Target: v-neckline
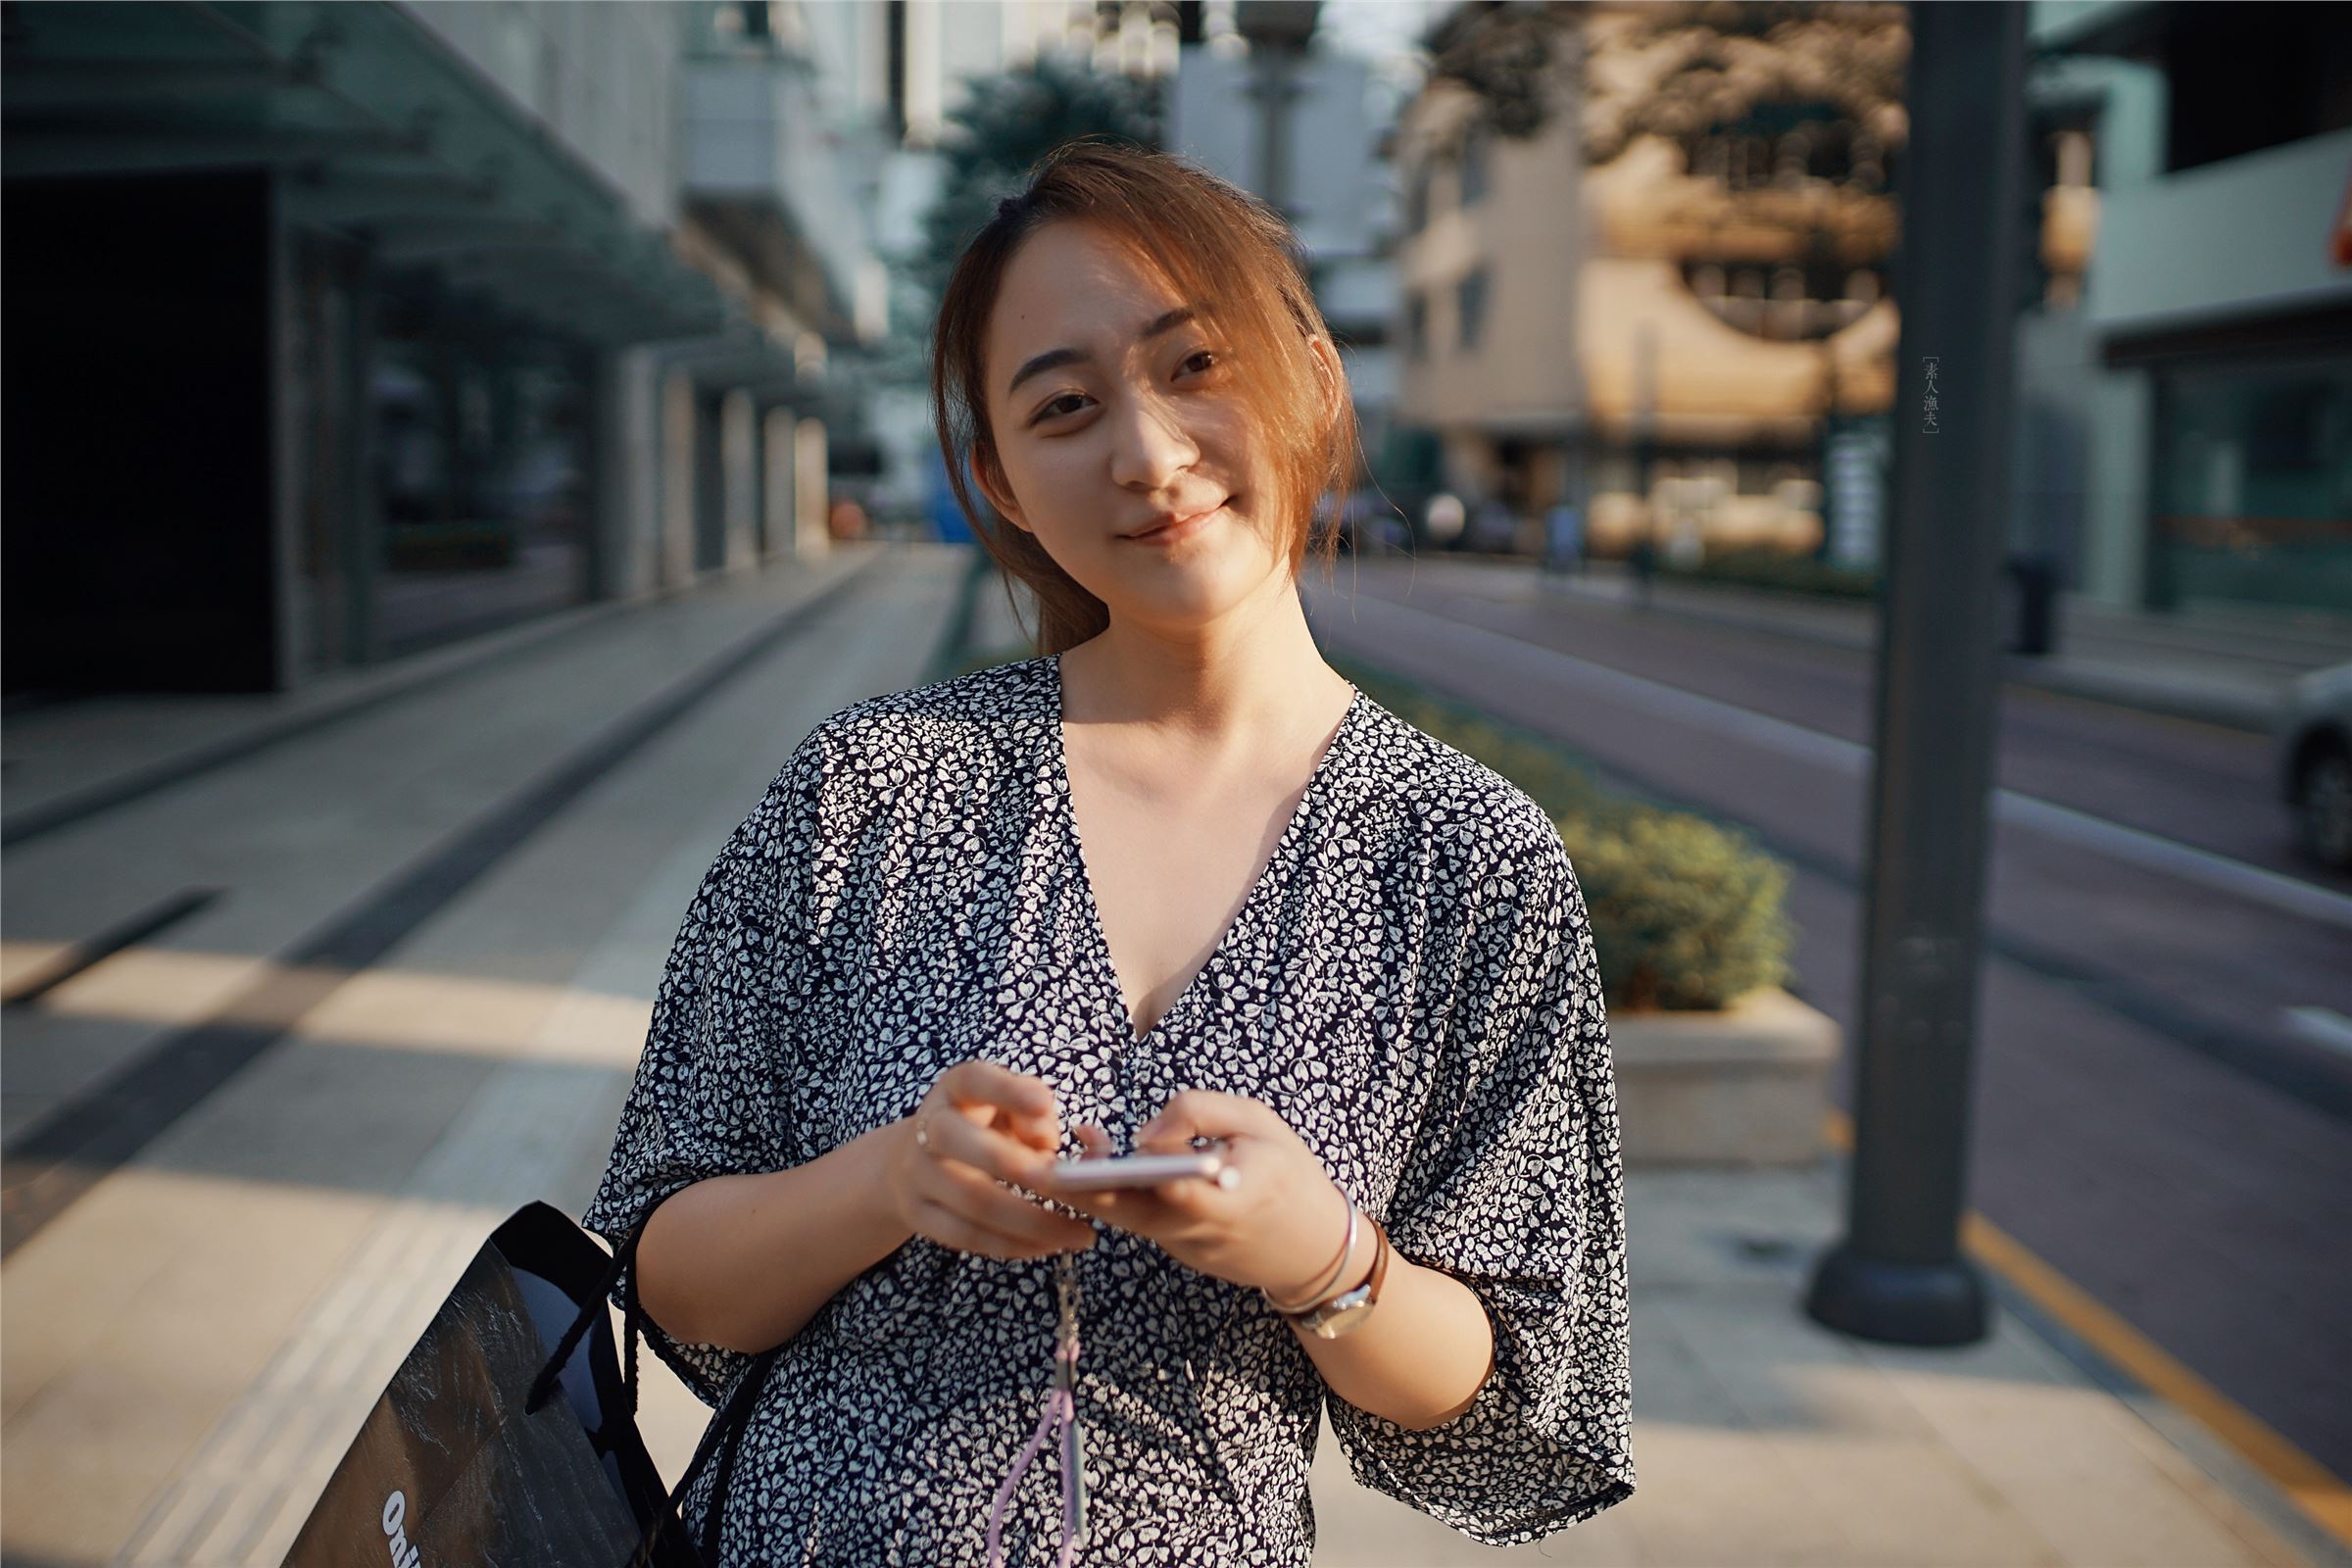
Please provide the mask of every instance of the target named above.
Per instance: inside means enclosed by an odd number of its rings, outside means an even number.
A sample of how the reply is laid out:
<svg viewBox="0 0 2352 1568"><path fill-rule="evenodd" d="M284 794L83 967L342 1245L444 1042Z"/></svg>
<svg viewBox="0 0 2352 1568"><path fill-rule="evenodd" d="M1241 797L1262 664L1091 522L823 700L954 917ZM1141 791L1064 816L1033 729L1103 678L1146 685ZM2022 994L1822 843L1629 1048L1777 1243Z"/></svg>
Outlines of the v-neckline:
<svg viewBox="0 0 2352 1568"><path fill-rule="evenodd" d="M1061 654L1045 656L1051 674L1052 698L1046 716L1051 732L1050 748L1062 829L1077 874L1078 890L1100 978L1106 987L1124 1047L1135 1048L1163 1033L1203 988L1256 909L1303 825L1309 810L1366 699L1350 680L1350 699L1300 793L1283 832L1209 955L1151 1027L1136 1033L1095 891L1076 818L1069 773L1065 727L1066 696L1061 677Z"/></svg>

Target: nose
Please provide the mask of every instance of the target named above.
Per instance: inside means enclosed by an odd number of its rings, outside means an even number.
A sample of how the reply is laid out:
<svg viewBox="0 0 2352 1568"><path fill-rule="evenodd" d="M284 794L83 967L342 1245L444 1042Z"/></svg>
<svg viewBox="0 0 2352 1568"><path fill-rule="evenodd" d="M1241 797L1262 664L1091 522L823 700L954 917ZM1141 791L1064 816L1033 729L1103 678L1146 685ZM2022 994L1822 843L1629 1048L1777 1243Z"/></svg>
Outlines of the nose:
<svg viewBox="0 0 2352 1568"><path fill-rule="evenodd" d="M1161 491L1200 458L1199 448L1161 399L1148 394L1125 400L1107 416L1112 421L1111 476L1117 485L1150 493Z"/></svg>

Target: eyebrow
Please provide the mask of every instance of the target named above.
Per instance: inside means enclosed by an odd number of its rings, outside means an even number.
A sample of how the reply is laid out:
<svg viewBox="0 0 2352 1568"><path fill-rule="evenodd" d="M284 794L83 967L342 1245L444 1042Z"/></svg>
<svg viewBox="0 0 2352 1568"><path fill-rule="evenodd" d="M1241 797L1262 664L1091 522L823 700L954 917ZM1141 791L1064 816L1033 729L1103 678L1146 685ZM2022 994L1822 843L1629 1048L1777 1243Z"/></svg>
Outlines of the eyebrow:
<svg viewBox="0 0 2352 1568"><path fill-rule="evenodd" d="M1065 347L1045 352L1027 361L1012 376L1007 389L1008 396L1017 391L1021 384L1031 376L1064 365L1092 363L1092 354L1079 349ZM1166 312L1148 322L1136 336L1136 343L1147 342L1196 318L1196 311L1188 305Z"/></svg>

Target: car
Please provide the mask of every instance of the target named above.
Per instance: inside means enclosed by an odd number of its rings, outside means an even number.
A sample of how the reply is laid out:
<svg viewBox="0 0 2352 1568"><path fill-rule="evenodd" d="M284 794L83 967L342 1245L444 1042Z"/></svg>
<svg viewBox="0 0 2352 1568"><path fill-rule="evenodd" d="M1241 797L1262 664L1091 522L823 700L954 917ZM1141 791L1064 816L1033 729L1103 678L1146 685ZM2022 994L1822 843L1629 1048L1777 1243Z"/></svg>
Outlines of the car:
<svg viewBox="0 0 2352 1568"><path fill-rule="evenodd" d="M2337 871L2352 871L2352 661L2311 671L2291 682L2273 738L2275 776L2294 820L2297 845L2302 853L2321 865Z"/></svg>

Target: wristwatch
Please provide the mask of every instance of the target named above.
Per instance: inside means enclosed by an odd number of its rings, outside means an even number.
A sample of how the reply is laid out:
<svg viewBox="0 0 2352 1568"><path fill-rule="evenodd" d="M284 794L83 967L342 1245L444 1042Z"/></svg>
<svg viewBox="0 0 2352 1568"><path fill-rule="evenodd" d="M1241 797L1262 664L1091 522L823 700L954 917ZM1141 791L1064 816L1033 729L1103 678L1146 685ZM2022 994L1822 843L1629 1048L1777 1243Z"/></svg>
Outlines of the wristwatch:
<svg viewBox="0 0 2352 1568"><path fill-rule="evenodd" d="M1325 1301L1300 1311L1280 1313L1285 1319L1324 1339L1335 1339L1354 1330L1369 1318L1383 1282L1391 1247L1381 1222L1366 1215L1375 1235L1375 1258L1367 1281Z"/></svg>

